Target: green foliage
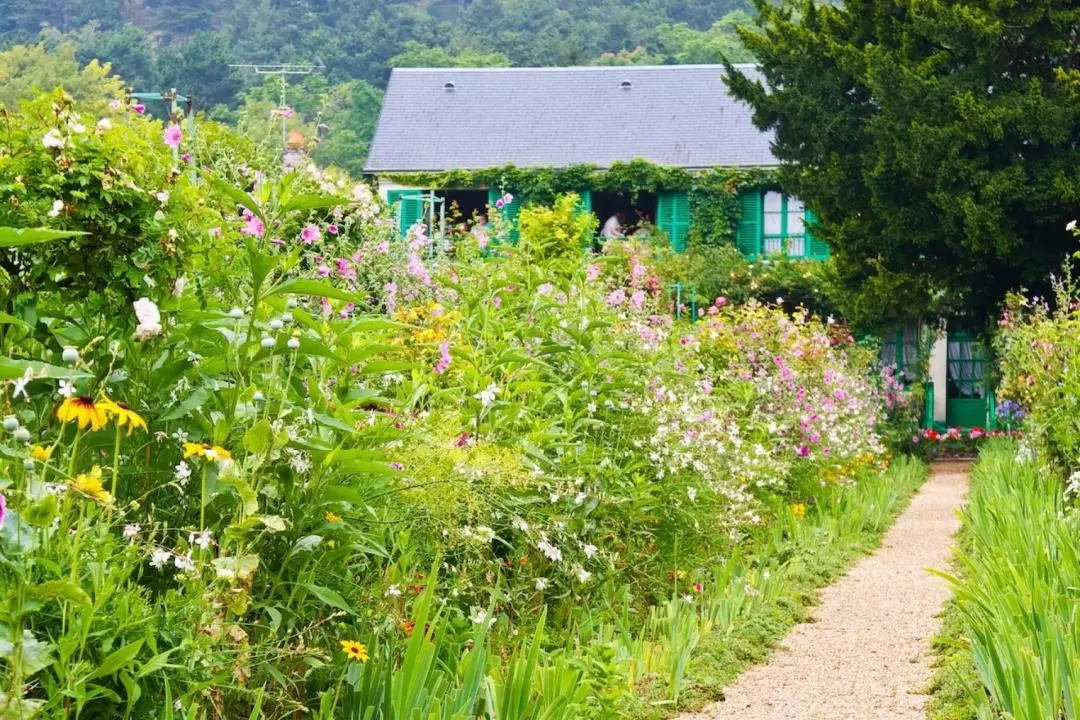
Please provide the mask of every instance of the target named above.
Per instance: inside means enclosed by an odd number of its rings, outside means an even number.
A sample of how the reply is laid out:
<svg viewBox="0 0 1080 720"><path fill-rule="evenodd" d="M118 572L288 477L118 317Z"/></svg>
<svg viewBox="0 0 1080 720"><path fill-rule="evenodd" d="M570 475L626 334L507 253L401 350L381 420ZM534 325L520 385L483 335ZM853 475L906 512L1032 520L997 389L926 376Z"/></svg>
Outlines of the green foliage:
<svg viewBox="0 0 1080 720"><path fill-rule="evenodd" d="M122 97L124 83L111 73L110 64L103 65L94 59L83 65L76 58L76 48L71 45L63 45L51 52L41 44L34 46L18 46L0 53L0 107L17 108L20 101L31 99L36 92L50 92L62 86L75 101L103 104L110 99Z"/></svg>
<svg viewBox="0 0 1080 720"><path fill-rule="evenodd" d="M520 236L520 249L527 256L536 260L541 260L578 255L590 248L595 237L598 225L595 215L581 211L580 196L570 193L556 198L554 205L526 207L519 214Z"/></svg>
<svg viewBox="0 0 1080 720"><path fill-rule="evenodd" d="M452 55L443 47L429 47L419 42L410 40L406 42L401 53L391 58L388 62L389 67L414 68L495 67L510 67L510 61L503 53L481 53L469 50Z"/></svg>
<svg viewBox="0 0 1080 720"><path fill-rule="evenodd" d="M1080 198L1080 151L1073 142L1080 116L1071 31L1080 21L1080 10L1073 4L1046 0L1031 3L925 2L878 3L866 0L833 5L800 0L783 6L758 1L760 31L740 31L745 44L761 63L763 81L735 74L729 83L735 95L752 103L759 128L776 131L775 154L784 162L783 184L819 214L821 235L834 250L840 277L856 305L875 307L878 315L917 318L957 312L970 312L979 324L993 316L1010 287L1046 288L1046 278L1076 241L1064 230Z"/></svg>

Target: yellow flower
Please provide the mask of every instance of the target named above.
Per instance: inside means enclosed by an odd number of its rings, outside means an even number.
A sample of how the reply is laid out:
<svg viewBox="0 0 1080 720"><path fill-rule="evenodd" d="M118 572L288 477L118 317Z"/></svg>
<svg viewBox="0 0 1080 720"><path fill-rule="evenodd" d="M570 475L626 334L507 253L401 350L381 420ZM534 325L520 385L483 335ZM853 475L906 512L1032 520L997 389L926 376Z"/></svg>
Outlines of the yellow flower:
<svg viewBox="0 0 1080 720"><path fill-rule="evenodd" d="M362 663L367 662L369 659L366 646L358 641L343 640L339 643L349 659L358 661Z"/></svg>
<svg viewBox="0 0 1080 720"><path fill-rule="evenodd" d="M203 443L183 442L184 452L183 459L187 459L194 456L203 457L212 462L218 462L232 458L231 453L227 450L219 446Z"/></svg>
<svg viewBox="0 0 1080 720"><path fill-rule="evenodd" d="M89 473L78 474L75 479L70 482L70 487L74 490L89 496L94 499L104 504L109 504L112 500L112 496L109 492L105 490L101 480L102 474L100 466L94 465Z"/></svg>
<svg viewBox="0 0 1080 720"><path fill-rule="evenodd" d="M803 503L798 503L791 506L793 516L799 519L803 518L805 515L807 510L807 506Z"/></svg>
<svg viewBox="0 0 1080 720"><path fill-rule="evenodd" d="M126 425L128 436L137 428L147 430L147 425L144 419L132 410L128 404L122 401L118 402L114 402L103 396L98 406L104 410L107 417L116 420L117 427L123 429Z"/></svg>
<svg viewBox="0 0 1080 720"><path fill-rule="evenodd" d="M325 515L326 521L332 523L340 523L344 520L341 517L332 512L328 511Z"/></svg>
<svg viewBox="0 0 1080 720"><path fill-rule="evenodd" d="M84 429L89 426L95 432L101 429L107 424L108 418L103 407L96 405L93 399L88 396L75 396L66 398L57 411L57 417L62 423L77 422L80 429Z"/></svg>
<svg viewBox="0 0 1080 720"><path fill-rule="evenodd" d="M35 460L44 463L50 459L51 455L51 449L46 449L39 445L35 445L31 451L31 457Z"/></svg>

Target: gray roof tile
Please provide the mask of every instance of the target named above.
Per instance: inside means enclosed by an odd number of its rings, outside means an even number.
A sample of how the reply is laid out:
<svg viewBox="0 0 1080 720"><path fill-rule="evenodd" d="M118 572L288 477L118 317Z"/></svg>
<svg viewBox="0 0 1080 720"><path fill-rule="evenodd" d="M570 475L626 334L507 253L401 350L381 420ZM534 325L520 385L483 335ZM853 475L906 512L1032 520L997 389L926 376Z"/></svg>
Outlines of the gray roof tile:
<svg viewBox="0 0 1080 720"><path fill-rule="evenodd" d="M391 76L365 170L372 173L488 168L511 164L521 167L563 167L585 163L607 168L614 162L639 158L655 163L686 168L776 166L770 146L773 135L761 132L752 124L750 108L730 96L723 81L723 66L603 67L480 69L396 69Z"/></svg>

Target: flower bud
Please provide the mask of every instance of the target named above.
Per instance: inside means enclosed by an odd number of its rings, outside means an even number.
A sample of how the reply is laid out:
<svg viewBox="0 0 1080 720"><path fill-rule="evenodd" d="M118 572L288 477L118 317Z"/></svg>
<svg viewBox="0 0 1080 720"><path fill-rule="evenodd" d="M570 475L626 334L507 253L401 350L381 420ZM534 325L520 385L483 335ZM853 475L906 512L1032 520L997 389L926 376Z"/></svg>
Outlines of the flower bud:
<svg viewBox="0 0 1080 720"><path fill-rule="evenodd" d="M298 337L293 337L289 339L287 344L289 348L295 350L300 347L300 341Z"/></svg>
<svg viewBox="0 0 1080 720"><path fill-rule="evenodd" d="M284 326L283 320L276 318L270 321L269 325L271 330L278 331L282 330Z"/></svg>
<svg viewBox="0 0 1080 720"><path fill-rule="evenodd" d="M3 429L8 432L13 432L19 428L20 424L17 418L12 415L4 416L3 423Z"/></svg>
<svg viewBox="0 0 1080 720"><path fill-rule="evenodd" d="M24 427L19 427L13 432L13 437L17 442L26 443L30 443L31 435L29 430Z"/></svg>
<svg viewBox="0 0 1080 720"><path fill-rule="evenodd" d="M273 348L276 344L274 339L268 335L264 335L261 340L261 346L266 349Z"/></svg>
<svg viewBox="0 0 1080 720"><path fill-rule="evenodd" d="M70 346L66 346L63 350L62 357L63 362L72 365L78 362L79 358L78 350L74 347Z"/></svg>
<svg viewBox="0 0 1080 720"><path fill-rule="evenodd" d="M236 319L241 319L244 317L244 313L242 309L238 308L233 308L229 314L231 318Z"/></svg>

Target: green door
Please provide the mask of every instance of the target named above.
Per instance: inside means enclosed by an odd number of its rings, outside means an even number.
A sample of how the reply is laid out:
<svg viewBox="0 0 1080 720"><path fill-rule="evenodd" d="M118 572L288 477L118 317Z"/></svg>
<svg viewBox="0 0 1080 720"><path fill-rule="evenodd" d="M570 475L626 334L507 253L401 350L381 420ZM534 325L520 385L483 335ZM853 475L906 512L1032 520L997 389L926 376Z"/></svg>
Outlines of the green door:
<svg viewBox="0 0 1080 720"><path fill-rule="evenodd" d="M736 231L736 247L747 259L757 259L762 253L762 225L761 221L762 207L762 194L757 188L740 190L737 199L739 216Z"/></svg>
<svg viewBox="0 0 1080 720"><path fill-rule="evenodd" d="M688 194L683 192L659 193L656 217L657 225L668 237L675 252L682 252L686 250L689 232L690 218L690 206Z"/></svg>
<svg viewBox="0 0 1080 720"><path fill-rule="evenodd" d="M949 427L969 428L976 427L986 427L988 423L988 395L985 376L986 362L985 348L973 335L963 332L954 332L948 334L947 345L947 363L946 422Z"/></svg>

